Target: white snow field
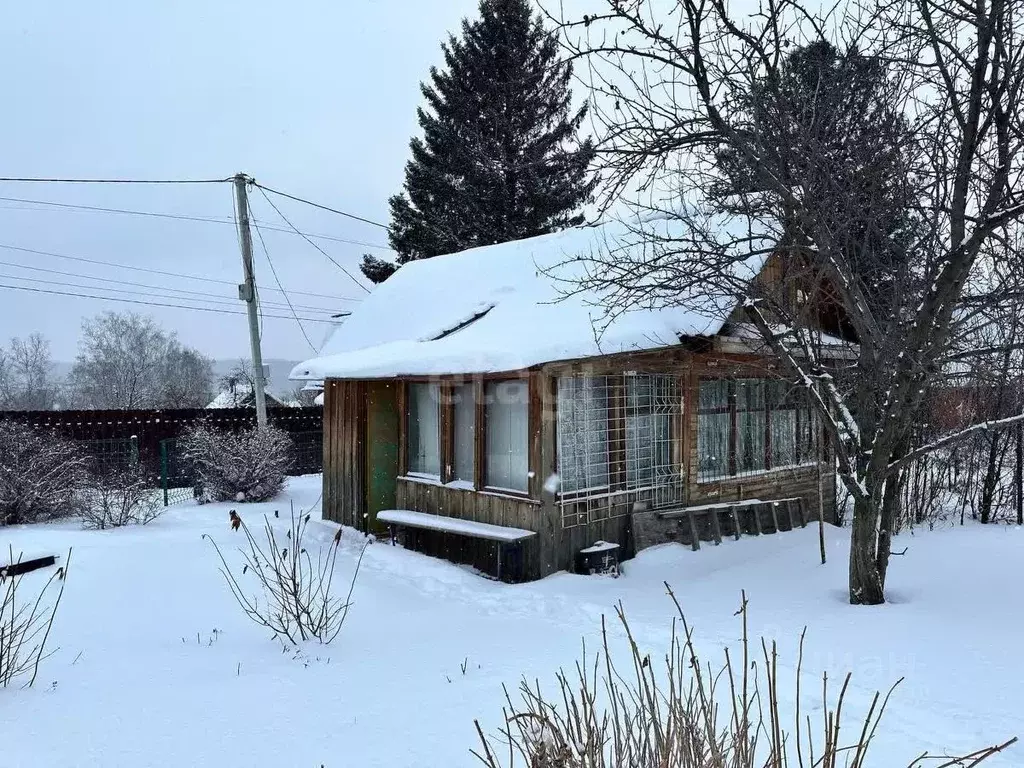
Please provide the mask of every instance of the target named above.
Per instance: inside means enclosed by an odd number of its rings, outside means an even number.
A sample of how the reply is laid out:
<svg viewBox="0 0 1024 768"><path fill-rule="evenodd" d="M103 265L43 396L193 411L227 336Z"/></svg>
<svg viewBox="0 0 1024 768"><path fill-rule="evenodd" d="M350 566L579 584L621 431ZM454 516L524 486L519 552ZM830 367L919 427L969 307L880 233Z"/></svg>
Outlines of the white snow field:
<svg viewBox="0 0 1024 768"><path fill-rule="evenodd" d="M750 601L750 631L779 639L784 676L791 677L799 633L807 625L804 712L820 719L819 674L825 668L834 682L849 668L855 672L847 705L850 731L875 691L903 676L872 749L871 766L899 768L924 751L964 752L1024 734L1024 569L1024 531L1002 525L900 535L891 569L889 604L879 607L852 607L845 602L847 530L828 529L828 565L819 565L816 528L704 547L698 554L676 544L655 548L626 563L621 578L556 575L537 583L513 586L490 581L463 568L378 542L368 547L346 627L334 644L288 651L243 617L220 576L215 552L201 534L211 534L230 558L242 537L228 528L228 504L174 506L149 527L89 532L72 523L0 529L0 546L35 554L74 552L68 582L52 638L57 652L45 663L35 688L0 690L0 767L15 768L237 766L247 768L473 766L474 717L491 733L501 724L502 684L514 687L524 673L554 693L554 672L578 659L582 636L596 649L601 619L621 599L640 643L657 658L665 652L673 610L661 582L670 581L680 597L707 661L740 634L734 614L744 588ZM262 512L318 505L320 478L292 479L281 500L236 508L254 528ZM347 531L340 579L347 582L357 552L356 533ZM985 766L1024 766L1024 748L1018 745ZM319 523L314 532L327 543L336 529ZM46 578L38 572L24 578L26 588ZM793 692L782 691L784 708Z"/></svg>

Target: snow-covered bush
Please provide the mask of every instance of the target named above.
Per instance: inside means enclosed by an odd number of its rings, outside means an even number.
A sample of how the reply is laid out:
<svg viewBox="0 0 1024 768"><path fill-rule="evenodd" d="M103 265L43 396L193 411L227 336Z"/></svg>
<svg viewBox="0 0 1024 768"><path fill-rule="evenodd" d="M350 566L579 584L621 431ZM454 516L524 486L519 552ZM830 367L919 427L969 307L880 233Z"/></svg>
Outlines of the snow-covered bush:
<svg viewBox="0 0 1024 768"><path fill-rule="evenodd" d="M291 512L289 527L283 540L279 540L270 519L264 514L264 529L258 540L234 509L228 515L233 529L240 530L244 538L240 551L242 555L241 568L229 565L216 541L208 537L221 561L221 571L233 595L246 615L255 623L272 631L275 638L282 637L294 643L314 639L326 644L334 640L340 632L349 612L352 594L368 539L361 543L344 600L336 595L333 584L342 537L340 528L327 547L317 546L315 562L309 553L306 534L310 515ZM253 585L254 589L247 589L242 583Z"/></svg>
<svg viewBox="0 0 1024 768"><path fill-rule="evenodd" d="M288 434L272 426L231 433L214 431L203 424L186 433L183 439L183 458L192 468L201 499L211 501L261 502L274 497L280 492L292 463L292 444Z"/></svg>
<svg viewBox="0 0 1024 768"><path fill-rule="evenodd" d="M823 707L801 708L803 640L801 636L796 667L795 699L788 700L778 692L789 687L779 674L780 663L775 642L763 638L751 645L747 629L747 602L744 595L738 614L742 622L741 646L734 655L726 648L723 662L716 668L696 652L691 628L676 601L678 615L672 626L669 652L662 657L645 653L638 645L621 607L617 608L618 623L627 643L623 653L613 649L609 634L617 634L602 624L603 656L584 656L571 673L559 672L555 694L547 697L538 683L524 678L516 701L507 691L502 703L506 723L496 744L476 722L481 749L474 753L486 768L664 768L759 768L772 767L809 768L830 767L865 768L869 749L897 683L884 695L876 693L864 718L850 727L841 722L851 673L841 682L837 694L827 675L815 689L823 695ZM923 754L911 763L909 768L973 766L1014 745L1016 738L960 758ZM805 713L818 709L817 717Z"/></svg>
<svg viewBox="0 0 1024 768"><path fill-rule="evenodd" d="M0 525L9 525L39 522L77 515L83 510L83 490L87 477L87 460L74 443L51 433L44 432L27 425L3 420L0 424Z"/></svg>
<svg viewBox="0 0 1024 768"><path fill-rule="evenodd" d="M37 592L33 591L26 595L22 583L26 575L12 575L0 564L0 688L5 688L18 680L27 678L26 687L33 685L41 662L47 657L46 648L50 633L63 592L70 558L70 550L63 566L57 569ZM0 555L0 560L7 560L7 567L20 562L21 558L14 558L13 549L9 548L7 553Z"/></svg>
<svg viewBox="0 0 1024 768"><path fill-rule="evenodd" d="M158 517L164 511L155 494L155 481L140 464L96 473L91 476L88 485L87 502L82 514L84 528L102 529L130 525L145 525Z"/></svg>

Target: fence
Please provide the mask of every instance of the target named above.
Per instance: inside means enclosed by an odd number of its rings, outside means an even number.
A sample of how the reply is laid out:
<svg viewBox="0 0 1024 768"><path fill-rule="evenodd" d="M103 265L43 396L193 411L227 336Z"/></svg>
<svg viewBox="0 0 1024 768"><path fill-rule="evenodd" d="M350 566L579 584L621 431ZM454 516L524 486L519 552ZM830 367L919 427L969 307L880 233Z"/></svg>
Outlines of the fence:
<svg viewBox="0 0 1024 768"><path fill-rule="evenodd" d="M187 463L182 458L180 438L169 438L160 441L159 456L159 486L162 492L164 506L194 499L195 480ZM289 474L294 476L321 472L323 464L322 456L323 438L322 431L289 432L293 445L293 461Z"/></svg>
<svg viewBox="0 0 1024 768"><path fill-rule="evenodd" d="M193 481L180 456L179 438L190 428L201 423L215 430L230 432L251 428L256 424L255 410L250 408L229 409L191 409L119 411L0 411L0 419L28 424L76 442L91 459L97 472L106 472L141 463L153 478L154 486L162 490L165 504L192 499ZM268 422L289 434L294 444L294 462L290 473L294 475L322 472L322 407L310 408L268 408Z"/></svg>

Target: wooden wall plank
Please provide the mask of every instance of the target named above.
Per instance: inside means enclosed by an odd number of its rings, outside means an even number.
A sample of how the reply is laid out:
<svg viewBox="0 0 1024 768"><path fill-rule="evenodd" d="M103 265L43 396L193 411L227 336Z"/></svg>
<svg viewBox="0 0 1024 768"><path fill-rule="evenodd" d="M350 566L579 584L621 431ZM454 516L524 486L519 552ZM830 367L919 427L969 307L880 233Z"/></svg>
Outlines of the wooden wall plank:
<svg viewBox="0 0 1024 768"><path fill-rule="evenodd" d="M324 518L335 522L341 522L338 516L338 511L334 497L334 472L336 464L336 459L333 449L333 440L337 432L335 412L338 406L337 389L337 384L335 380L327 379L324 385L324 401L323 466L322 483L323 494L322 505L322 513Z"/></svg>

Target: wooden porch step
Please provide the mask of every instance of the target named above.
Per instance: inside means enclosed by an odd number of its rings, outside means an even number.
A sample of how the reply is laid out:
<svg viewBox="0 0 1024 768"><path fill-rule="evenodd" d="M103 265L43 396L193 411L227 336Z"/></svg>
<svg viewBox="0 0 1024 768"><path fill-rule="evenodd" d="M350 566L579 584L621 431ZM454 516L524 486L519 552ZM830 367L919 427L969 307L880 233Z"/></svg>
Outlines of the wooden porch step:
<svg viewBox="0 0 1024 768"><path fill-rule="evenodd" d="M738 539L743 535L759 535L790 531L799 526L806 527L802 506L803 501L799 496L780 499L752 499L691 506L659 511L653 513L661 520L678 522L682 539L695 551L700 550L700 541L712 541L719 545L726 534Z"/></svg>

